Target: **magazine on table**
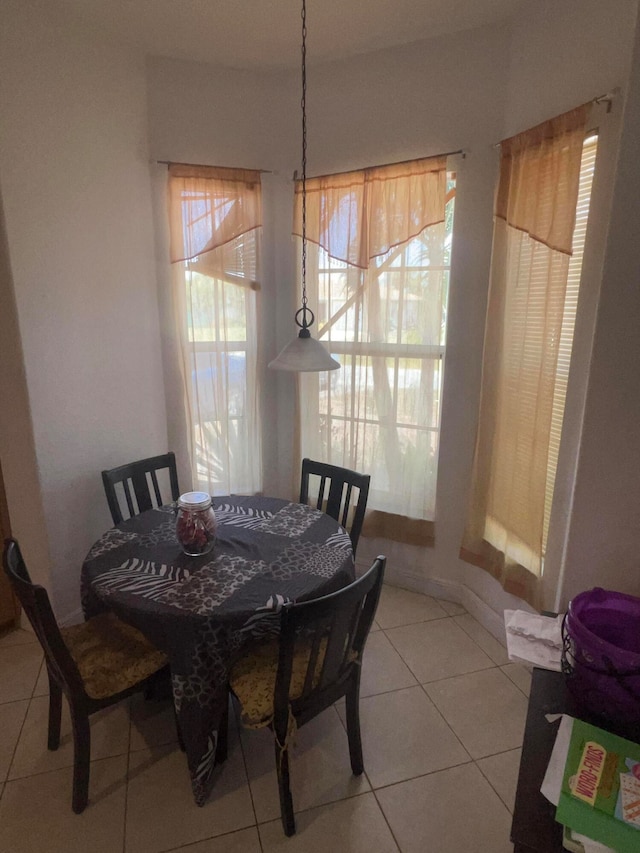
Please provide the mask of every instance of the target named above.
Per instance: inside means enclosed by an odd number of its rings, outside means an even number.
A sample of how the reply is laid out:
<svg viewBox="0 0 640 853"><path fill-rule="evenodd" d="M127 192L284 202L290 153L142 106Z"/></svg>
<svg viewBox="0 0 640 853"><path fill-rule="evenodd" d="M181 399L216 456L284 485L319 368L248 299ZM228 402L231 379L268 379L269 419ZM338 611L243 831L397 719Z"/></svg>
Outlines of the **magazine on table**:
<svg viewBox="0 0 640 853"><path fill-rule="evenodd" d="M573 831L608 846L621 853L638 853L640 849L640 745L577 719L568 718L571 728L555 819Z"/></svg>

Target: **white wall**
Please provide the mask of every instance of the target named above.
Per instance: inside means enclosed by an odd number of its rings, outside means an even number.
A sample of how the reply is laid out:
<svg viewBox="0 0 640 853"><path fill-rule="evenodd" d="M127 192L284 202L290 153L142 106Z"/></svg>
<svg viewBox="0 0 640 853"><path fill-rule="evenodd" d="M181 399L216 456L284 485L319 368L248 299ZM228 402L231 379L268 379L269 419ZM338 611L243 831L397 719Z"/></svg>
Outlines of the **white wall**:
<svg viewBox="0 0 640 853"><path fill-rule="evenodd" d="M635 35L635 49L624 111L617 172L613 189L613 205L605 254L599 304L567 554L562 600L563 604L582 589L596 585L640 595L640 241L638 232L640 220L640 170L637 163L640 146L640 22Z"/></svg>
<svg viewBox="0 0 640 853"><path fill-rule="evenodd" d="M574 107L625 83L628 72L629 58L635 23L637 0L537 0L526 5L515 20L512 30L505 124L505 136L512 135Z"/></svg>
<svg viewBox="0 0 640 853"><path fill-rule="evenodd" d="M0 144L0 174L16 300L51 563L52 590L57 611L63 618L79 606L79 568L90 545L110 523L99 470L166 449L166 420L160 356L158 313L153 265L153 241L147 159L145 70L143 62L51 13L46 4L6 0L1 31L0 107L3 127ZM15 448L1 447L3 459Z"/></svg>
<svg viewBox="0 0 640 853"><path fill-rule="evenodd" d="M156 57L148 58L148 94L150 151L152 159L219 165L233 164L243 168L288 169L298 149L296 134L298 130L296 106L300 94L291 88L291 76L281 72L253 72Z"/></svg>

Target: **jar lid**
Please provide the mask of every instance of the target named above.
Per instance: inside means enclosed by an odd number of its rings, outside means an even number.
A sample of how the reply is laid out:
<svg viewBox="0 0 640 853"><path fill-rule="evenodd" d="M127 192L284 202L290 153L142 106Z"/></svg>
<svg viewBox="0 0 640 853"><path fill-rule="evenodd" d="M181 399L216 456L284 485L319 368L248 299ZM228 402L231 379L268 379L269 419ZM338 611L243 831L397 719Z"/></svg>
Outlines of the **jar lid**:
<svg viewBox="0 0 640 853"><path fill-rule="evenodd" d="M199 510L204 510L210 507L212 502L211 497L208 493L197 491L193 491L181 495L178 500L178 507L180 508L194 511Z"/></svg>

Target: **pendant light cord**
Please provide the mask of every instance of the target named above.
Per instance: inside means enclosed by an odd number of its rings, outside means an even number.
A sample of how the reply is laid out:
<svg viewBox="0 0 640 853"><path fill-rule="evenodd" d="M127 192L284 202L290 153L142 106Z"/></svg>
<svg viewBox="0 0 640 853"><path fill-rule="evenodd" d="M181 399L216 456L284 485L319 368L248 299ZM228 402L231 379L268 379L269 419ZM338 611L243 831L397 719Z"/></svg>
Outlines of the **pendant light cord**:
<svg viewBox="0 0 640 853"><path fill-rule="evenodd" d="M306 19L306 0L302 0L301 20L302 24L302 44L301 48L302 68L302 92L301 101L302 123L302 261L301 269L302 285L302 307L295 313L295 322L300 328L299 337L306 338L311 337L309 330L315 320L314 312L308 307L306 287L307 245L306 232L306 171L307 159L306 155L307 143L306 102L306 38L307 34Z"/></svg>
<svg viewBox="0 0 640 853"><path fill-rule="evenodd" d="M302 9L301 13L302 25L302 45L301 49L302 65L302 95L301 99L302 121L302 266L301 270L302 276L302 287L303 327L307 326L306 320L307 308L306 279L306 254L307 250L306 239L306 158L307 138L306 115L306 37L307 33L306 22L306 1L302 0Z"/></svg>
<svg viewBox="0 0 640 853"><path fill-rule="evenodd" d="M301 266L302 286L302 307L295 313L294 320L299 329L297 337L284 348L275 360L269 363L270 368L295 372L316 372L333 370L342 366L329 353L320 341L313 339L309 330L315 320L314 312L307 305L306 279L307 244L306 235L306 164L307 134L306 111L306 0L302 0L301 20L302 32L301 58L302 62L302 93L301 97L302 129L302 250ZM296 196L298 191L298 184L296 180Z"/></svg>

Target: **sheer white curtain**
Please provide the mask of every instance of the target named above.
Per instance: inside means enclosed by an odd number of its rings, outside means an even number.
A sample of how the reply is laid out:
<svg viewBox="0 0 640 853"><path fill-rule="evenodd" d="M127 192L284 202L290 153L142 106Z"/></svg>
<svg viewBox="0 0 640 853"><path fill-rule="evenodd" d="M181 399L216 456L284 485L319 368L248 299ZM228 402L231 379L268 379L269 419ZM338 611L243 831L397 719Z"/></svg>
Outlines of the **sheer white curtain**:
<svg viewBox="0 0 640 853"><path fill-rule="evenodd" d="M213 494L256 493L262 490L262 466L257 374L257 307L261 222L261 188L259 171L171 165L169 172L169 209L173 282L173 301L181 348L187 430L194 487Z"/></svg>
<svg viewBox="0 0 640 853"><path fill-rule="evenodd" d="M300 376L301 413L300 440L302 455L357 470L372 475L364 533L428 545L433 537L447 297L448 293L451 216L446 217L447 191L446 158L430 159L307 180L307 287L310 303L317 312L317 335L343 367L340 371ZM300 187L296 186L296 233L300 233Z"/></svg>

